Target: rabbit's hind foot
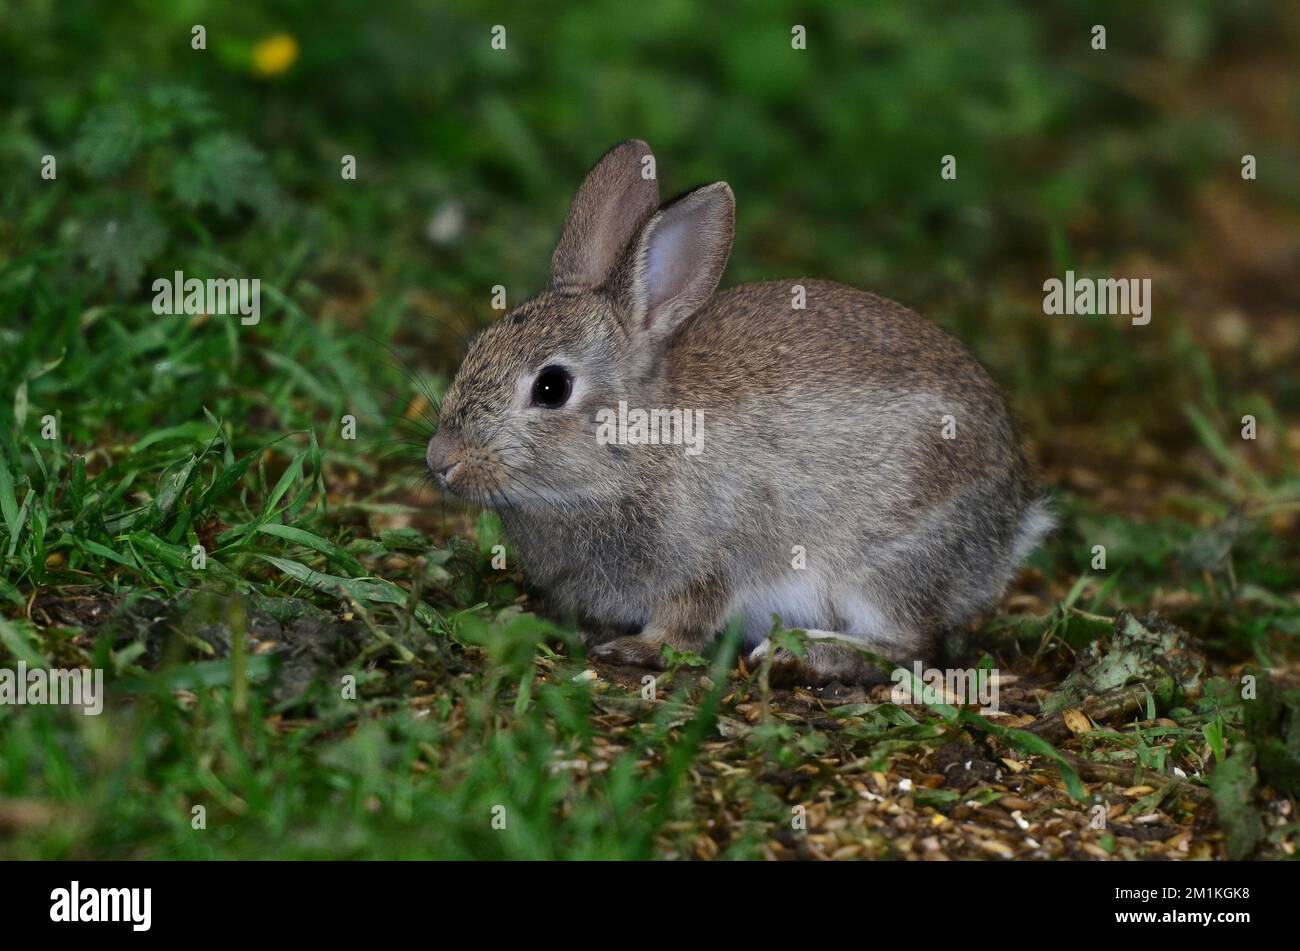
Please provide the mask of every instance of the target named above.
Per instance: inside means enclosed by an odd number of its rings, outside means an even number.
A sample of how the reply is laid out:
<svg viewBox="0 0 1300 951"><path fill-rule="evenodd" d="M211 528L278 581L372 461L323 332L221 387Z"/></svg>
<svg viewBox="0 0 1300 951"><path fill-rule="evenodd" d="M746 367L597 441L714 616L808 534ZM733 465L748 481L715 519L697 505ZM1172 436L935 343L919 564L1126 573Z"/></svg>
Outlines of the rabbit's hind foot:
<svg viewBox="0 0 1300 951"><path fill-rule="evenodd" d="M778 686L818 686L831 683L873 685L889 682L889 673L862 654L860 643L842 634L818 630L806 630L803 658L782 647L774 647L770 639L765 640L750 652L746 659L746 668L758 672L770 653L769 683Z"/></svg>

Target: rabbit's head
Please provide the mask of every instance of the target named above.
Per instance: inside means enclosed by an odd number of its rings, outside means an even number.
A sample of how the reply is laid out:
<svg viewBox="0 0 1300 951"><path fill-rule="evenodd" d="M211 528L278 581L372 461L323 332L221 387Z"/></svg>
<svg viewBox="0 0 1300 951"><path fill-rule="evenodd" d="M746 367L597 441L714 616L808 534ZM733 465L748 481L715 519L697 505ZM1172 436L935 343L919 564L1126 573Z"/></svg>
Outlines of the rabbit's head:
<svg viewBox="0 0 1300 951"><path fill-rule="evenodd" d="M726 183L708 184L660 208L653 159L647 144L633 139L614 147L594 166L576 195L553 258L551 286L478 334L442 402L438 431L428 447L427 464L443 486L471 501L494 507L557 506L622 494L620 474L628 464L624 447L597 443L597 411L617 407L621 399L634 406L659 407L666 388L665 350L673 333L713 295L729 254L734 228L734 201Z"/></svg>

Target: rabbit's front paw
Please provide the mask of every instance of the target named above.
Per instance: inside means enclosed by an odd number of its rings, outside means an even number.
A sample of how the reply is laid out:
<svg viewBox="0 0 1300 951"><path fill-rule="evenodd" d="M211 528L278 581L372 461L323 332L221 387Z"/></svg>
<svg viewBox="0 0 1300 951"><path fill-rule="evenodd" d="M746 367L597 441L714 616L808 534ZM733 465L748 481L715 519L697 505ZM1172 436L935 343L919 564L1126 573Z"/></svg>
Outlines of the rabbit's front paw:
<svg viewBox="0 0 1300 951"><path fill-rule="evenodd" d="M664 670L667 666L662 653L662 642L656 639L649 639L638 636L620 636L596 645L590 651L590 656L594 659L608 664L634 666L657 670Z"/></svg>

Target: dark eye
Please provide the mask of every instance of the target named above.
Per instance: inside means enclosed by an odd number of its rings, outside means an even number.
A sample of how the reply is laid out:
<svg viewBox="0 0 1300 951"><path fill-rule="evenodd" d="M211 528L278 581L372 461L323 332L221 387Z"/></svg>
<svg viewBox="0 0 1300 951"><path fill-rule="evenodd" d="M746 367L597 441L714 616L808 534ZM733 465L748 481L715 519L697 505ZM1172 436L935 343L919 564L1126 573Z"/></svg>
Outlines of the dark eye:
<svg viewBox="0 0 1300 951"><path fill-rule="evenodd" d="M561 407L566 403L572 392L573 378L564 368L557 366L549 366L542 369L533 383L531 398L534 405L552 409Z"/></svg>

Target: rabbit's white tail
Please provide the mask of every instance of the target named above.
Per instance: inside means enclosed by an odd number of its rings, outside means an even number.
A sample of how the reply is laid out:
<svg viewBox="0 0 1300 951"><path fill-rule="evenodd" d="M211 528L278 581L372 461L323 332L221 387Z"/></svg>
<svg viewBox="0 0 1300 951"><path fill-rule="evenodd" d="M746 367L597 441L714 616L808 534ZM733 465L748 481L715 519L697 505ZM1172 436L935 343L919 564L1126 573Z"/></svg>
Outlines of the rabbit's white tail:
<svg viewBox="0 0 1300 951"><path fill-rule="evenodd" d="M1012 548L1013 565L1018 565L1037 547L1044 537L1055 525L1055 519L1047 499L1039 498L1026 507L1021 516L1020 526Z"/></svg>

